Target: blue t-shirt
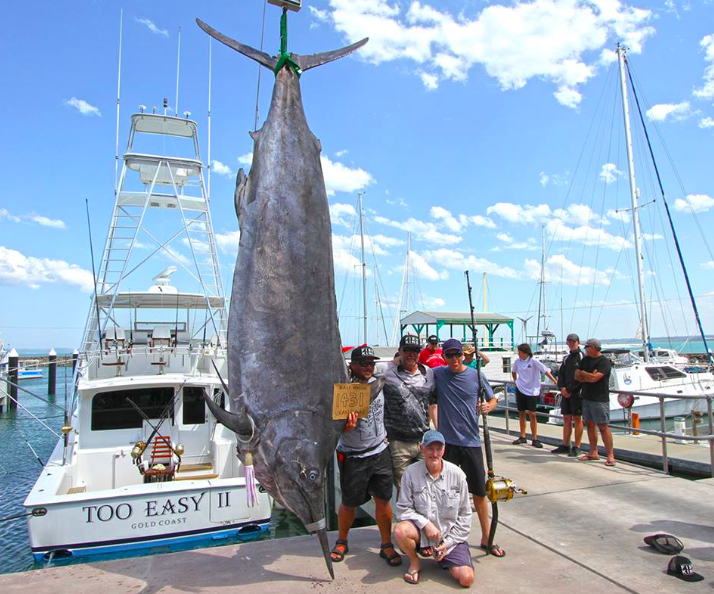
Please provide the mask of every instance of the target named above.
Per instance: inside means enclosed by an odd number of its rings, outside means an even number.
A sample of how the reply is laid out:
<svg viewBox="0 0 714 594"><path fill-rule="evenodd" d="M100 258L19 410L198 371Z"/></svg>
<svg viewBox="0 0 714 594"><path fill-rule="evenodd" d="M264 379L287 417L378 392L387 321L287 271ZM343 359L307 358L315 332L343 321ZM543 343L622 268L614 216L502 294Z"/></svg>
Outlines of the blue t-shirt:
<svg viewBox="0 0 714 594"><path fill-rule="evenodd" d="M481 384L485 391L486 400L493 398L493 392L484 374L468 366L463 372L454 373L447 367L439 367L434 369L434 376L436 388L436 399L438 407L438 430L443 434L447 444L465 447L479 447L481 443L479 432L479 414L476 408L479 384L478 373L481 377Z"/></svg>

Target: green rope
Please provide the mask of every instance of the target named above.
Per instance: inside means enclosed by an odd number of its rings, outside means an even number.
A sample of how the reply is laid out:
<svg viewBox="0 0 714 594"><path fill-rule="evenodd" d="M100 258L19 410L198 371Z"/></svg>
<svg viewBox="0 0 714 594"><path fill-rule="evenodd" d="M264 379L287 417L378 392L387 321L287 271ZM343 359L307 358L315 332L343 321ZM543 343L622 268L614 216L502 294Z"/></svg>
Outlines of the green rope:
<svg viewBox="0 0 714 594"><path fill-rule="evenodd" d="M299 65L291 57L287 50L287 9L283 7L280 26L280 55L274 71L276 77L282 68L286 66L286 65L294 71L298 78L301 76L301 71Z"/></svg>

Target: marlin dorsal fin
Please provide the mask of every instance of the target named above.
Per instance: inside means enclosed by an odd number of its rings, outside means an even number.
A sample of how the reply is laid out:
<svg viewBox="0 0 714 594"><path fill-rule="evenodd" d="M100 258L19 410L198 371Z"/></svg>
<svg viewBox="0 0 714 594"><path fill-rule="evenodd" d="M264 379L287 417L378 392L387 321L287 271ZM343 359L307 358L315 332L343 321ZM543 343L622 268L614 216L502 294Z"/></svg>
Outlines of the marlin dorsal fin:
<svg viewBox="0 0 714 594"><path fill-rule="evenodd" d="M341 58L355 51L367 43L370 38L365 38L349 46L336 50L309 55L293 55L294 58L303 72L311 68L325 64Z"/></svg>
<svg viewBox="0 0 714 594"><path fill-rule="evenodd" d="M277 59L271 56L266 53L244 44L222 34L204 22L197 18L196 21L199 26L212 37L231 48L273 71L277 64Z"/></svg>

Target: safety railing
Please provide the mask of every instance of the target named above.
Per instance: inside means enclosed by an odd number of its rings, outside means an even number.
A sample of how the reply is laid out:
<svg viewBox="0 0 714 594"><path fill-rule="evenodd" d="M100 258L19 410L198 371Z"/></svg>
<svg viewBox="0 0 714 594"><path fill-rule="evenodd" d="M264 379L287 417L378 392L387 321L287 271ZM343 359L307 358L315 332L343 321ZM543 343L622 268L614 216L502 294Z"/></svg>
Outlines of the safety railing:
<svg viewBox="0 0 714 594"><path fill-rule="evenodd" d="M609 423L609 427L616 430L655 436L661 438L662 468L664 473L669 474L669 460L667 448L667 443L670 439L695 442L704 441L708 442L710 461L710 474L714 479L714 422L712 401L714 398L714 394L705 394L701 396L639 391L609 390L610 394L629 395L634 398L639 396L650 397L658 399L660 416L659 415L660 431L625 425ZM665 399L705 401L707 410L708 435L686 435L668 432L666 428ZM505 420L506 432L510 435L509 414L510 410L517 412L516 408L508 406L508 386L515 388L515 381L492 380L488 382L493 386L504 386L504 403L497 410L505 410ZM551 392L559 393L559 388L552 384L543 384L541 388L541 394ZM536 411L536 416L550 418L548 413Z"/></svg>

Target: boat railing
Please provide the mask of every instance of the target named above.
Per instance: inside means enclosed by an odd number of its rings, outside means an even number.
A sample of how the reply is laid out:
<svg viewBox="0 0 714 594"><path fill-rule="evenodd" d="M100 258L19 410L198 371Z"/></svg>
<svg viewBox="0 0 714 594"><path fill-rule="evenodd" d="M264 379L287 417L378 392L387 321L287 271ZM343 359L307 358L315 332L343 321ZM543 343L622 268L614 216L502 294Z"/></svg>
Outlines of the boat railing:
<svg viewBox="0 0 714 594"><path fill-rule="evenodd" d="M662 469L665 474L669 474L669 462L667 446L669 440L685 441L695 443L702 441L708 443L710 458L710 474L714 479L714 428L713 405L714 394L690 395L643 391L613 390L609 388L609 393L632 398L633 403L636 397L641 396L656 398L659 402L659 418L660 430L646 429L632 426L631 417L629 424L608 424L609 428L628 433L638 433L659 437L661 444ZM668 432L666 426L665 399L693 400L706 401L706 411L708 435L686 435L678 433ZM506 432L510 435L509 412L517 412L516 408L508 405L508 399L504 398L503 404L499 404L499 409L505 411L505 424ZM508 393L508 387L515 389L515 381L492 380L488 382L493 386L503 386L504 393ZM549 384L542 384L541 393L551 393L560 391L556 385ZM536 411L536 416L550 418L549 413Z"/></svg>

